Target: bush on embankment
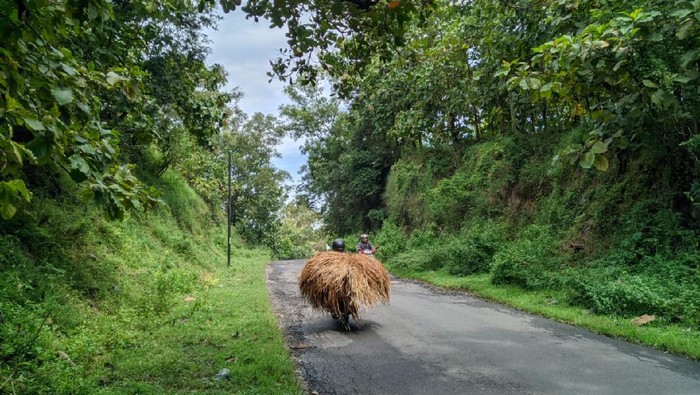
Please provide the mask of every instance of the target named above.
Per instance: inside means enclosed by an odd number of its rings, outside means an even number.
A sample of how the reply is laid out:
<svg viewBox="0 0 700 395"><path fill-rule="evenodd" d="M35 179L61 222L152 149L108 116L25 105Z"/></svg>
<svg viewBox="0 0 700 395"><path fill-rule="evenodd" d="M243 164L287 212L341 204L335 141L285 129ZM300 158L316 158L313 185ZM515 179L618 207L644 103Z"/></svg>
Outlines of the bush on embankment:
<svg viewBox="0 0 700 395"><path fill-rule="evenodd" d="M653 158L639 153L620 153L607 172L588 172L552 163L551 157L564 138L523 139L505 138L474 144L466 150L461 162L448 177L437 177L439 164L428 148L423 155L400 161L393 167L387 190L388 219L374 240L380 245L380 256L392 270L406 274L436 272L460 276L488 273L493 285L514 285L527 290L550 290L562 293L569 304L582 307L593 313L614 315L630 319L643 314L655 315L657 320L649 325L683 325L692 335L700 329L700 230L687 220L692 217L684 210L683 188L687 180L680 180L674 164L660 157Z"/></svg>
<svg viewBox="0 0 700 395"><path fill-rule="evenodd" d="M33 205L27 212L0 226L0 392L48 394L137 393L147 394L204 392L211 393L258 393L259 389L298 391L298 385L276 323L270 313L264 281L264 268L270 254L246 250L234 237L234 267L226 269L226 232L224 227L214 222L206 204L175 173L167 172L158 183L165 203L153 211L133 214L120 222L106 221L94 207L66 198L35 197ZM229 380L215 381L214 377L223 366L233 371Z"/></svg>

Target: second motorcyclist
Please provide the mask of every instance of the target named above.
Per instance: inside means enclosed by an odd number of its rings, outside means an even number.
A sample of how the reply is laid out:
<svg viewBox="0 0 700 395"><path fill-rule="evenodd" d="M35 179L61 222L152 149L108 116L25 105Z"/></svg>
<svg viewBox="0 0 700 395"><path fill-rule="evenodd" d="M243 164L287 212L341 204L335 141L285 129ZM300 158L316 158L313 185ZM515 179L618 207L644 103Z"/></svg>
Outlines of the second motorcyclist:
<svg viewBox="0 0 700 395"><path fill-rule="evenodd" d="M369 242L369 236L366 234L362 234L360 237L360 241L357 245L357 252L360 253L371 255L375 253L376 252L376 248Z"/></svg>

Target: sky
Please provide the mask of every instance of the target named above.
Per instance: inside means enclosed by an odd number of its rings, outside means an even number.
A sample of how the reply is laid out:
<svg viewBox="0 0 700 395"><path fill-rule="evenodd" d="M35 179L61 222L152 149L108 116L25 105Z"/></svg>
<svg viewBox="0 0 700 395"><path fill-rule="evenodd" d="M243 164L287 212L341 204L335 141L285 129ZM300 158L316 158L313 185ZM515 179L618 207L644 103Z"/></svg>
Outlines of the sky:
<svg viewBox="0 0 700 395"><path fill-rule="evenodd" d="M239 104L240 108L249 115L258 112L266 114L277 115L279 106L290 102L283 92L285 84L275 79L270 82L266 72L271 71L270 60L275 59L280 49L287 47L285 30L269 28L269 23L262 19L257 23L250 19L246 20L243 12L238 9L227 14L221 13L223 19L219 21L217 30L208 30L204 32L209 38L211 51L206 61L210 65L217 63L222 65L228 72L228 85L223 89L231 91L237 86L244 95ZM287 137L278 148L283 157L273 159L273 165L286 171L291 175L294 182L298 182L300 178L298 171L306 159L300 152L299 143Z"/></svg>

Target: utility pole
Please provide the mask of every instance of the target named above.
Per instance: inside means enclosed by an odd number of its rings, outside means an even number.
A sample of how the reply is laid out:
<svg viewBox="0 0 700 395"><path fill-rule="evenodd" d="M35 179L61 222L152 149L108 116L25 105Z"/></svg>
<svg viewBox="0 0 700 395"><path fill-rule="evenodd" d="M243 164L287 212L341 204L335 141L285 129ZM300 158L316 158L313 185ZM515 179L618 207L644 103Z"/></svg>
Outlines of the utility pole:
<svg viewBox="0 0 700 395"><path fill-rule="evenodd" d="M228 154L228 168L227 172L228 180L228 186L227 219L227 238L228 246L227 255L227 266L230 267L231 261L231 219L232 215L231 198L231 152L229 149Z"/></svg>

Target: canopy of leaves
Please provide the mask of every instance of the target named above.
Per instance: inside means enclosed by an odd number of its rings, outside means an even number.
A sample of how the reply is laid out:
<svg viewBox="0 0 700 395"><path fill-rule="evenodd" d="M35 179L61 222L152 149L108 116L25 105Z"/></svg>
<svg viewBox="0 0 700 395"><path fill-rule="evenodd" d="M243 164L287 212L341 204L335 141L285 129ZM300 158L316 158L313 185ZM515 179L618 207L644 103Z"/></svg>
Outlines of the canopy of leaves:
<svg viewBox="0 0 700 395"><path fill-rule="evenodd" d="M308 87L300 90L289 89L289 93L293 103L280 108L285 130L298 138L304 137L303 152L308 155L308 163L302 168L303 182L301 189L313 205L323 213L329 231L339 234L353 233L359 229L369 229L377 227L380 223L368 215L374 210L381 210L383 189L393 156L393 152L384 135L373 130L363 118L352 116L340 108L340 102L324 97L319 89Z"/></svg>
<svg viewBox="0 0 700 395"><path fill-rule="evenodd" d="M369 54L383 54L388 57L394 47L402 44L410 21L424 21L433 8L433 0L347 0L343 1L333 0L249 0L243 6L241 0L219 0L218 2L226 12L239 9L257 22L260 18L269 21L271 28L286 28L288 40L288 48L282 50L280 56L272 62L272 71L269 75L293 82L295 78L305 83L317 81L320 69L337 77L362 71L372 58ZM202 10L216 3L216 0L200 0L199 5Z"/></svg>
<svg viewBox="0 0 700 395"><path fill-rule="evenodd" d="M12 218L22 204L30 200L34 188L55 177L58 172L65 172L82 188L82 197L104 204L108 217L121 218L126 210L151 206L157 203L157 192L137 179L136 174L158 174L173 162L169 154L175 135L192 134L202 145L224 124L228 114L226 106L232 97L217 91L225 81L225 74L220 67L209 68L204 65L205 47L201 30L215 22L210 11L199 12L190 2L175 0L164 2L130 1L31 1L3 2L0 6L0 112L0 209L3 219ZM155 163L148 160L150 144L166 155Z"/></svg>
<svg viewBox="0 0 700 395"><path fill-rule="evenodd" d="M436 2L427 7L416 6L401 24L400 41L386 49L387 31L363 35L360 54L338 44L319 61L339 93L347 100L342 114L329 118L320 101L306 103L293 96L297 109L286 114L294 120L288 124L297 136L305 136L309 161L305 171L305 190L321 200L328 219L339 233L368 227L368 222L348 220L360 211L364 215L383 209L382 196L386 179L383 172L399 159L432 152L430 170L437 179L450 176L462 166L470 145L491 141L514 141L523 148L513 151L513 163L519 166L544 147L540 142L565 137L550 154L556 167L572 172L589 169L624 173L631 157L642 157L651 167L667 158L674 158L668 187L678 196L674 203L693 224L700 218L697 190L700 164L697 148L700 80L699 2L644 1L633 5L622 1L506 1L498 2L477 0L469 2ZM378 3L385 16L392 12L388 4Z"/></svg>

